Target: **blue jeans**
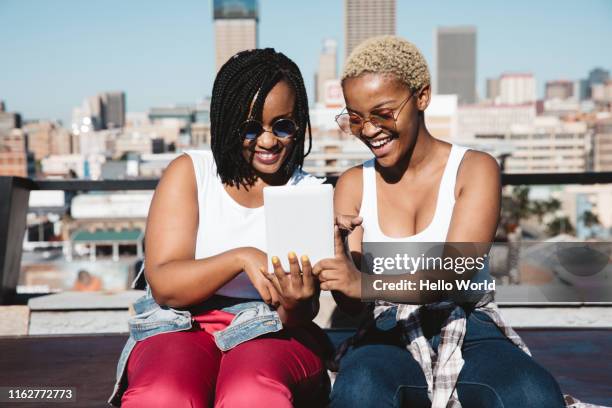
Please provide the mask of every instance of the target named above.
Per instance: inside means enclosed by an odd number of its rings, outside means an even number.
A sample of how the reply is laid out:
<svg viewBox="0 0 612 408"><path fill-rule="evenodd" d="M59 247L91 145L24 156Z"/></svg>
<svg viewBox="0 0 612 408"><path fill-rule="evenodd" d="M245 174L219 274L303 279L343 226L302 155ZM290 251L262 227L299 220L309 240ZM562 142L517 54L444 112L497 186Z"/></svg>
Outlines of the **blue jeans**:
<svg viewBox="0 0 612 408"><path fill-rule="evenodd" d="M553 376L510 341L486 314L476 311L469 314L462 352L465 363L459 376L457 388L460 401L465 408L548 408L565 406L559 386ZM396 327L386 331L378 330L361 342L349 349L341 361L340 369L331 394L331 408L368 407L430 407L425 377L420 367L408 351L399 343L399 333ZM435 351L440 341L439 330L442 321L432 322L423 330Z"/></svg>

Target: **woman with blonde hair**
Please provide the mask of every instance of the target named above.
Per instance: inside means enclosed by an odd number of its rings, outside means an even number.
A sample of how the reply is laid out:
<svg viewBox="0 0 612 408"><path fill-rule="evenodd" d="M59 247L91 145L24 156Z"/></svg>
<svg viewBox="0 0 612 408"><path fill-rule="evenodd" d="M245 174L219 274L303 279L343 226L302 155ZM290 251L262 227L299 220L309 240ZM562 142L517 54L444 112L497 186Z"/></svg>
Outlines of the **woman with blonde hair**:
<svg viewBox="0 0 612 408"><path fill-rule="evenodd" d="M336 118L342 129L358 138L372 151L374 158L345 172L338 180L334 198L336 214L355 216L347 243L353 259L338 250L335 258L319 261L312 270L319 278L322 290L331 290L340 308L355 313L363 310L362 291L369 283L356 266L361 264L363 244L376 242L388 244L431 243L488 243L493 240L500 212L500 171L496 160L487 154L434 138L425 125L425 111L431 100L430 74L425 59L412 43L394 36L382 36L363 42L349 56L341 79L347 110ZM500 317L489 292L469 304L456 302L443 291L417 290L405 293L393 303L378 301L372 304L374 315L340 351L339 370L331 396L331 407L487 407L553 408L565 406L556 380L530 356L527 348L516 334ZM420 270L411 275L400 276L415 283L436 275L436 271ZM464 279L483 282L490 278L486 268L464 274Z"/></svg>

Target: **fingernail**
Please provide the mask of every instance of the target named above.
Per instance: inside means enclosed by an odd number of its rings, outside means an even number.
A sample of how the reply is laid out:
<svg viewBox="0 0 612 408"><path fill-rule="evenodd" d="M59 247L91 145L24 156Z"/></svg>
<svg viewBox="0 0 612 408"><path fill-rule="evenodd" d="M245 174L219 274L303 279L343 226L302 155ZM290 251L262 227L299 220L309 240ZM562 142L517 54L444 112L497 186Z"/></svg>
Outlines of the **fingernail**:
<svg viewBox="0 0 612 408"><path fill-rule="evenodd" d="M295 252L291 251L292 252L289 252L288 256L290 260L294 260L296 259L296 255Z"/></svg>
<svg viewBox="0 0 612 408"><path fill-rule="evenodd" d="M309 262L309 259L307 255L302 255L301 259L303 263Z"/></svg>
<svg viewBox="0 0 612 408"><path fill-rule="evenodd" d="M279 258L277 256L273 256L272 259L272 263L274 264L278 264L279 262Z"/></svg>
<svg viewBox="0 0 612 408"><path fill-rule="evenodd" d="M260 271L265 273L266 271L264 266L260 266Z"/></svg>

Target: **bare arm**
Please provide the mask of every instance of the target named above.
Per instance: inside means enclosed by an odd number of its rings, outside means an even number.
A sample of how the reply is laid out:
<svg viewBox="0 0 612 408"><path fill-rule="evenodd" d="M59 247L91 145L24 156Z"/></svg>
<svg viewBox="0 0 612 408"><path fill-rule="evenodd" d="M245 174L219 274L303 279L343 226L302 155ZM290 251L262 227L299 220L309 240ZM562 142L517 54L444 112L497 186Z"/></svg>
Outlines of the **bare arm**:
<svg viewBox="0 0 612 408"><path fill-rule="evenodd" d="M190 156L182 155L171 162L165 171L154 194L147 220L146 239L145 273L155 299L160 304L176 307L184 307L196 304L206 299L252 263L256 263L259 257L265 266L265 254L254 248L237 248L211 257L195 260L196 239L199 221L199 213L196 180L192 162ZM271 301L271 295L255 285L264 300Z"/></svg>
<svg viewBox="0 0 612 408"><path fill-rule="evenodd" d="M362 192L362 174L363 170L359 167L355 167L350 169L339 177L334 190L334 210L336 215L358 215L360 211ZM354 264L358 270L361 266L362 250L363 228L359 226L349 233L347 238L349 251ZM337 290L331 292L340 309L349 314L354 315L358 314L364 309L365 305L360 299L354 299Z"/></svg>

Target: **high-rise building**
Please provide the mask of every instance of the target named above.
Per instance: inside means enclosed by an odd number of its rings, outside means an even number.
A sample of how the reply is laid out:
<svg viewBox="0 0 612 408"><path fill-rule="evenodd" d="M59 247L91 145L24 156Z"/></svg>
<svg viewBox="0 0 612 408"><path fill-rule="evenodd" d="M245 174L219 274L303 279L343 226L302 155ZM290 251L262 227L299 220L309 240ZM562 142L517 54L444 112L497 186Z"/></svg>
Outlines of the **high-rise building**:
<svg viewBox="0 0 612 408"><path fill-rule="evenodd" d="M610 72L601 68L595 68L589 72L588 81L591 86L595 84L601 84L607 82L610 78Z"/></svg>
<svg viewBox="0 0 612 408"><path fill-rule="evenodd" d="M532 125L513 125L510 135L506 135L506 140L510 141L515 148L515 152L506 160L506 171L511 172L538 173L559 172L583 172L588 170L588 151L590 147L590 135L586 122L565 122L556 117L550 116L537 116Z"/></svg>
<svg viewBox="0 0 612 408"><path fill-rule="evenodd" d="M0 133L0 176L13 176L28 177L28 157L26 136L22 129L15 128L4 133Z"/></svg>
<svg viewBox="0 0 612 408"><path fill-rule="evenodd" d="M326 39L323 43L323 47L319 59L319 63L318 70L315 77L315 99L317 103L324 103L324 100L326 81L337 79L337 42L332 39Z"/></svg>
<svg viewBox="0 0 612 408"><path fill-rule="evenodd" d="M102 115L105 129L121 128L125 126L126 97L124 92L106 92L99 95L102 102Z"/></svg>
<svg viewBox="0 0 612 408"><path fill-rule="evenodd" d="M258 40L258 7L257 0L214 0L214 6L213 15L215 31L216 68L217 72L225 62L232 56L240 51L257 48Z"/></svg>
<svg viewBox="0 0 612 408"><path fill-rule="evenodd" d="M536 101L536 82L532 73L507 73L500 76L500 103L510 105L519 105L528 103L532 103Z"/></svg>
<svg viewBox="0 0 612 408"><path fill-rule="evenodd" d="M98 130L105 129L105 122L102 97L101 95L97 95L87 98L83 103L83 105L85 110L91 119L93 128L94 130Z"/></svg>
<svg viewBox="0 0 612 408"><path fill-rule="evenodd" d="M590 93L590 90L588 82L586 79L579 79L574 82L573 94L575 99L579 100L577 101L582 101L587 100L590 96L589 91Z"/></svg>
<svg viewBox="0 0 612 408"><path fill-rule="evenodd" d="M26 123L23 127L25 134L26 132L28 151L33 153L35 160L40 160L50 155L62 155L71 153L71 140L69 132L58 124L54 122L42 120L40 121Z"/></svg>
<svg viewBox="0 0 612 408"><path fill-rule="evenodd" d="M572 97L574 92L574 84L572 81L562 80L558 80L554 81L547 81L545 85L545 99L568 99Z"/></svg>
<svg viewBox="0 0 612 408"><path fill-rule="evenodd" d="M436 63L436 71L434 87L434 92L438 94L457 94L459 105L476 103L476 28L472 26L456 26L454 27L441 27L437 29L435 47Z"/></svg>
<svg viewBox="0 0 612 408"><path fill-rule="evenodd" d="M612 119L608 118L598 120L595 124L595 133L593 139L593 152L594 160L593 166L595 171L612 171Z"/></svg>
<svg viewBox="0 0 612 408"><path fill-rule="evenodd" d="M599 84L605 84L610 78L610 71L600 68L595 68L590 71L588 76L586 80L586 87L587 99L592 99L592 88Z"/></svg>
<svg viewBox="0 0 612 408"><path fill-rule="evenodd" d="M396 0L345 0L345 8L344 13L345 25L345 54L347 57L358 44L371 37L382 35L395 35L396 31Z"/></svg>
<svg viewBox="0 0 612 408"><path fill-rule="evenodd" d="M494 102L499 98L500 94L500 83L499 78L488 78L486 81L486 97L489 101L493 101Z"/></svg>
<svg viewBox="0 0 612 408"><path fill-rule="evenodd" d="M15 128L21 128L21 116L19 113L9 112L0 112L0 135L4 134L8 134L8 132Z"/></svg>
<svg viewBox="0 0 612 408"><path fill-rule="evenodd" d="M505 139L511 132L514 125L532 126L537 115L535 104L515 105L484 105L476 104L474 105L462 106L458 108L458 137L462 142L467 140L490 137L493 135L499 136L499 139Z"/></svg>

